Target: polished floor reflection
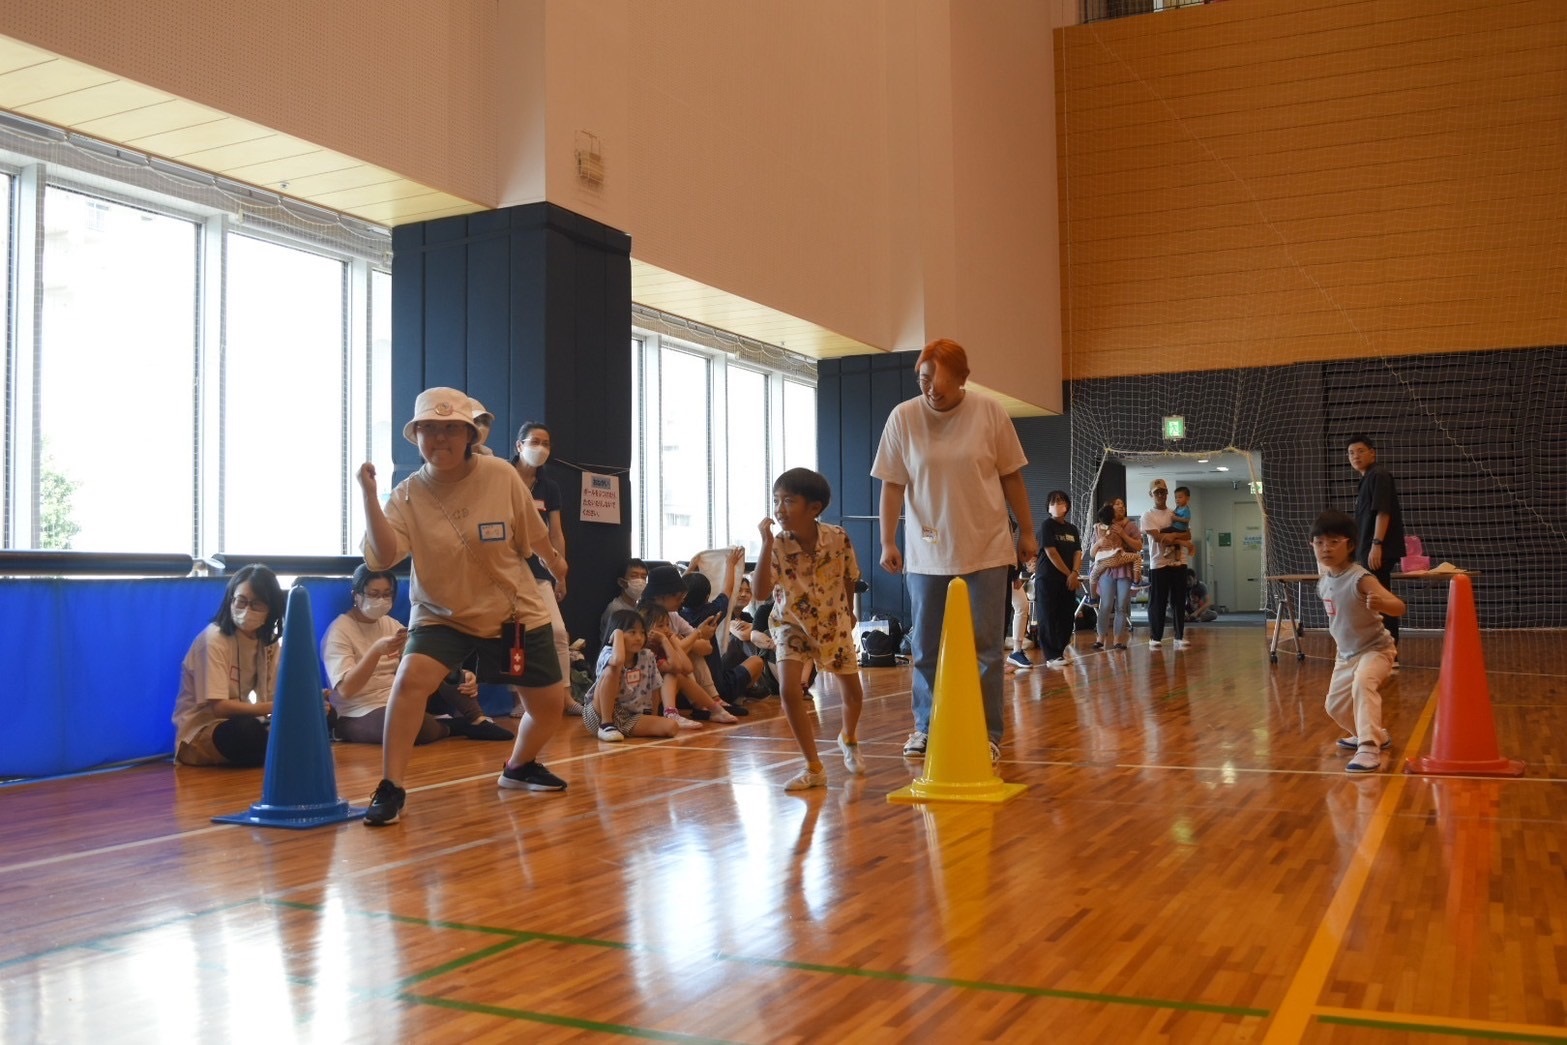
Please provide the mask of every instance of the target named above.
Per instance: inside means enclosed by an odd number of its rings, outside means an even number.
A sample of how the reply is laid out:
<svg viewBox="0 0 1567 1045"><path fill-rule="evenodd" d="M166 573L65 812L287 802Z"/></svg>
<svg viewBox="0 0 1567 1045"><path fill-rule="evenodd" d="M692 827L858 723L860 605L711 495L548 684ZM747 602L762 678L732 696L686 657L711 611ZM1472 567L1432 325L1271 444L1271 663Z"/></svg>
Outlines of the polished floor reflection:
<svg viewBox="0 0 1567 1045"><path fill-rule="evenodd" d="M1421 778L1396 772L1406 756L1430 749L1441 636L1411 633L1387 697L1391 772L1350 778L1322 707L1331 650L1325 635L1306 635L1307 660L1269 664L1260 630L1203 628L1190 650L1081 651L1064 672L1040 668L1011 677L1002 775L1028 789L1005 806L891 805L885 799L917 770L899 752L910 725L908 668L865 671L867 777L852 779L831 759L827 790L782 792L798 761L774 700L734 727L712 727L668 741L601 744L568 719L545 759L571 786L562 794L499 792L493 783L507 745L449 739L415 753L404 822L380 831L353 824L300 832L210 824L260 797L261 773L152 766L0 790L0 1041L550 1041L619 1036L712 1041L1336 1041L1567 1040L1567 654L1561 633L1487 634L1484 644L1500 749L1528 763L1523 779ZM375 748L335 747L340 792L363 803L379 774ZM826 752L839 721L831 690L816 700Z"/></svg>

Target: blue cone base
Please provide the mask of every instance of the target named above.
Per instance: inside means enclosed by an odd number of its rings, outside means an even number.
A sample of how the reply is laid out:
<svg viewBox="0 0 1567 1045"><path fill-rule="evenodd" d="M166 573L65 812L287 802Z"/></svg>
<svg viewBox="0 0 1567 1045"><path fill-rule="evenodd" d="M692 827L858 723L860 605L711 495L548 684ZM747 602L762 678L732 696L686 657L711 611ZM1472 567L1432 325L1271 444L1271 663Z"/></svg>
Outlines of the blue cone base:
<svg viewBox="0 0 1567 1045"><path fill-rule="evenodd" d="M213 817L212 822L294 829L305 829L363 819L367 808L350 806L348 802L340 800L326 805L282 806L256 802L246 812Z"/></svg>

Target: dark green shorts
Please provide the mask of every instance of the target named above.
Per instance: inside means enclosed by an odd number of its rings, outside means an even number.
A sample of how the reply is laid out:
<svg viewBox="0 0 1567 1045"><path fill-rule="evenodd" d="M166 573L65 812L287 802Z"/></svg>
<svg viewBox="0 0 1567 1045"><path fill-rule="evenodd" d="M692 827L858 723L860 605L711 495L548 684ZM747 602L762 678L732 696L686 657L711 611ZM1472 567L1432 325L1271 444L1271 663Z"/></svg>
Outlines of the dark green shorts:
<svg viewBox="0 0 1567 1045"><path fill-rule="evenodd" d="M533 688L544 688L562 683L559 662L555 649L551 624L544 624L528 629L524 636L524 673L520 680L506 675L509 665L509 644L501 638L479 638L444 625L420 624L410 629L405 654L416 653L438 660L448 668L455 668L476 657L473 669L480 682L493 682Z"/></svg>

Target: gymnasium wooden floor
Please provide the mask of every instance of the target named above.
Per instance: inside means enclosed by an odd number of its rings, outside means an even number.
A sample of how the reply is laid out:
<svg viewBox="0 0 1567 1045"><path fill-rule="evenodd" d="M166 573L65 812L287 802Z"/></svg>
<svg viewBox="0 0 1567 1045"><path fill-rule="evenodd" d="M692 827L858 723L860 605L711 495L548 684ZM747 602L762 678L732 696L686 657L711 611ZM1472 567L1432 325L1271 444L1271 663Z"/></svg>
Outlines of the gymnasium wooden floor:
<svg viewBox="0 0 1567 1045"><path fill-rule="evenodd" d="M673 1041L1454 1042L1567 1040L1567 654L1561 633L1488 634L1486 658L1501 752L1529 763L1524 779L1347 776L1323 711L1329 640L1307 635L1308 660L1269 666L1260 630L1194 629L1196 649L1084 654L1063 672L1038 668L1011 680L1003 776L1028 790L1004 807L889 805L885 796L912 776L899 751L910 726L908 668L866 671L868 777L852 781L832 758L830 788L796 796L780 789L798 763L774 700L746 720L665 741L602 745L568 719L545 760L572 783L565 794L498 792L493 783L507 745L449 740L416 752L404 822L380 831L354 823L302 832L214 825L209 816L243 810L260 796L261 771L180 770L166 764L0 789L0 1040L7 1042L537 1042L634 1037ZM1393 764L1430 747L1441 636L1410 634L1387 698ZM379 776L375 747L335 746L340 793L362 804ZM830 693L818 698L822 738L835 736L839 712Z"/></svg>

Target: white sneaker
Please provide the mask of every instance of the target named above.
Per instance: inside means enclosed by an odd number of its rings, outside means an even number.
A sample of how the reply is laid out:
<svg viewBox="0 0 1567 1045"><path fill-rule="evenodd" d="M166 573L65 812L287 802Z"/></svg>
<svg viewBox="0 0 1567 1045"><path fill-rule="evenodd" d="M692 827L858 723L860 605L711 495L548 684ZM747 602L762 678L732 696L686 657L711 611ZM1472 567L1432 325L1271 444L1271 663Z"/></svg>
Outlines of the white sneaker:
<svg viewBox="0 0 1567 1045"><path fill-rule="evenodd" d="M1374 773L1382 768L1382 756L1376 745L1368 744L1358 749L1354 757L1346 764L1345 769L1347 773Z"/></svg>
<svg viewBox="0 0 1567 1045"><path fill-rule="evenodd" d="M915 731L908 738L903 748L903 757L908 758L923 758L927 752L928 737L925 732Z"/></svg>
<svg viewBox="0 0 1567 1045"><path fill-rule="evenodd" d="M624 735L615 725L606 723L600 726L597 731L597 736L600 741L605 742L619 742L624 740Z"/></svg>
<svg viewBox="0 0 1567 1045"><path fill-rule="evenodd" d="M1062 658L1055 658L1046 660L1044 664L1048 667L1058 669L1065 669L1067 662L1064 657Z"/></svg>
<svg viewBox="0 0 1567 1045"><path fill-rule="evenodd" d="M853 775L860 776L865 774L865 769L858 742L851 744L847 743L841 734L837 737L837 744L842 754L847 771Z"/></svg>
<svg viewBox="0 0 1567 1045"><path fill-rule="evenodd" d="M1158 639L1149 639L1148 645L1150 649L1160 649L1162 645L1162 640Z"/></svg>
<svg viewBox="0 0 1567 1045"><path fill-rule="evenodd" d="M784 785L784 791L798 791L816 788L825 788L827 784L827 775L824 769L814 773L807 767L801 771Z"/></svg>
<svg viewBox="0 0 1567 1045"><path fill-rule="evenodd" d="M672 711L666 711L665 717L676 723L678 730L696 730L702 728L702 723L680 715Z"/></svg>
<svg viewBox="0 0 1567 1045"><path fill-rule="evenodd" d="M1189 640L1181 639L1176 639L1174 643L1174 648L1178 650L1183 650L1188 649L1192 646Z"/></svg>
<svg viewBox="0 0 1567 1045"><path fill-rule="evenodd" d="M989 744L990 761L993 766L1000 762L1001 755L1001 750L998 742L991 740Z"/></svg>
<svg viewBox="0 0 1567 1045"><path fill-rule="evenodd" d="M720 705L711 710L709 718L713 722L723 724L732 724L736 723L740 720Z"/></svg>

